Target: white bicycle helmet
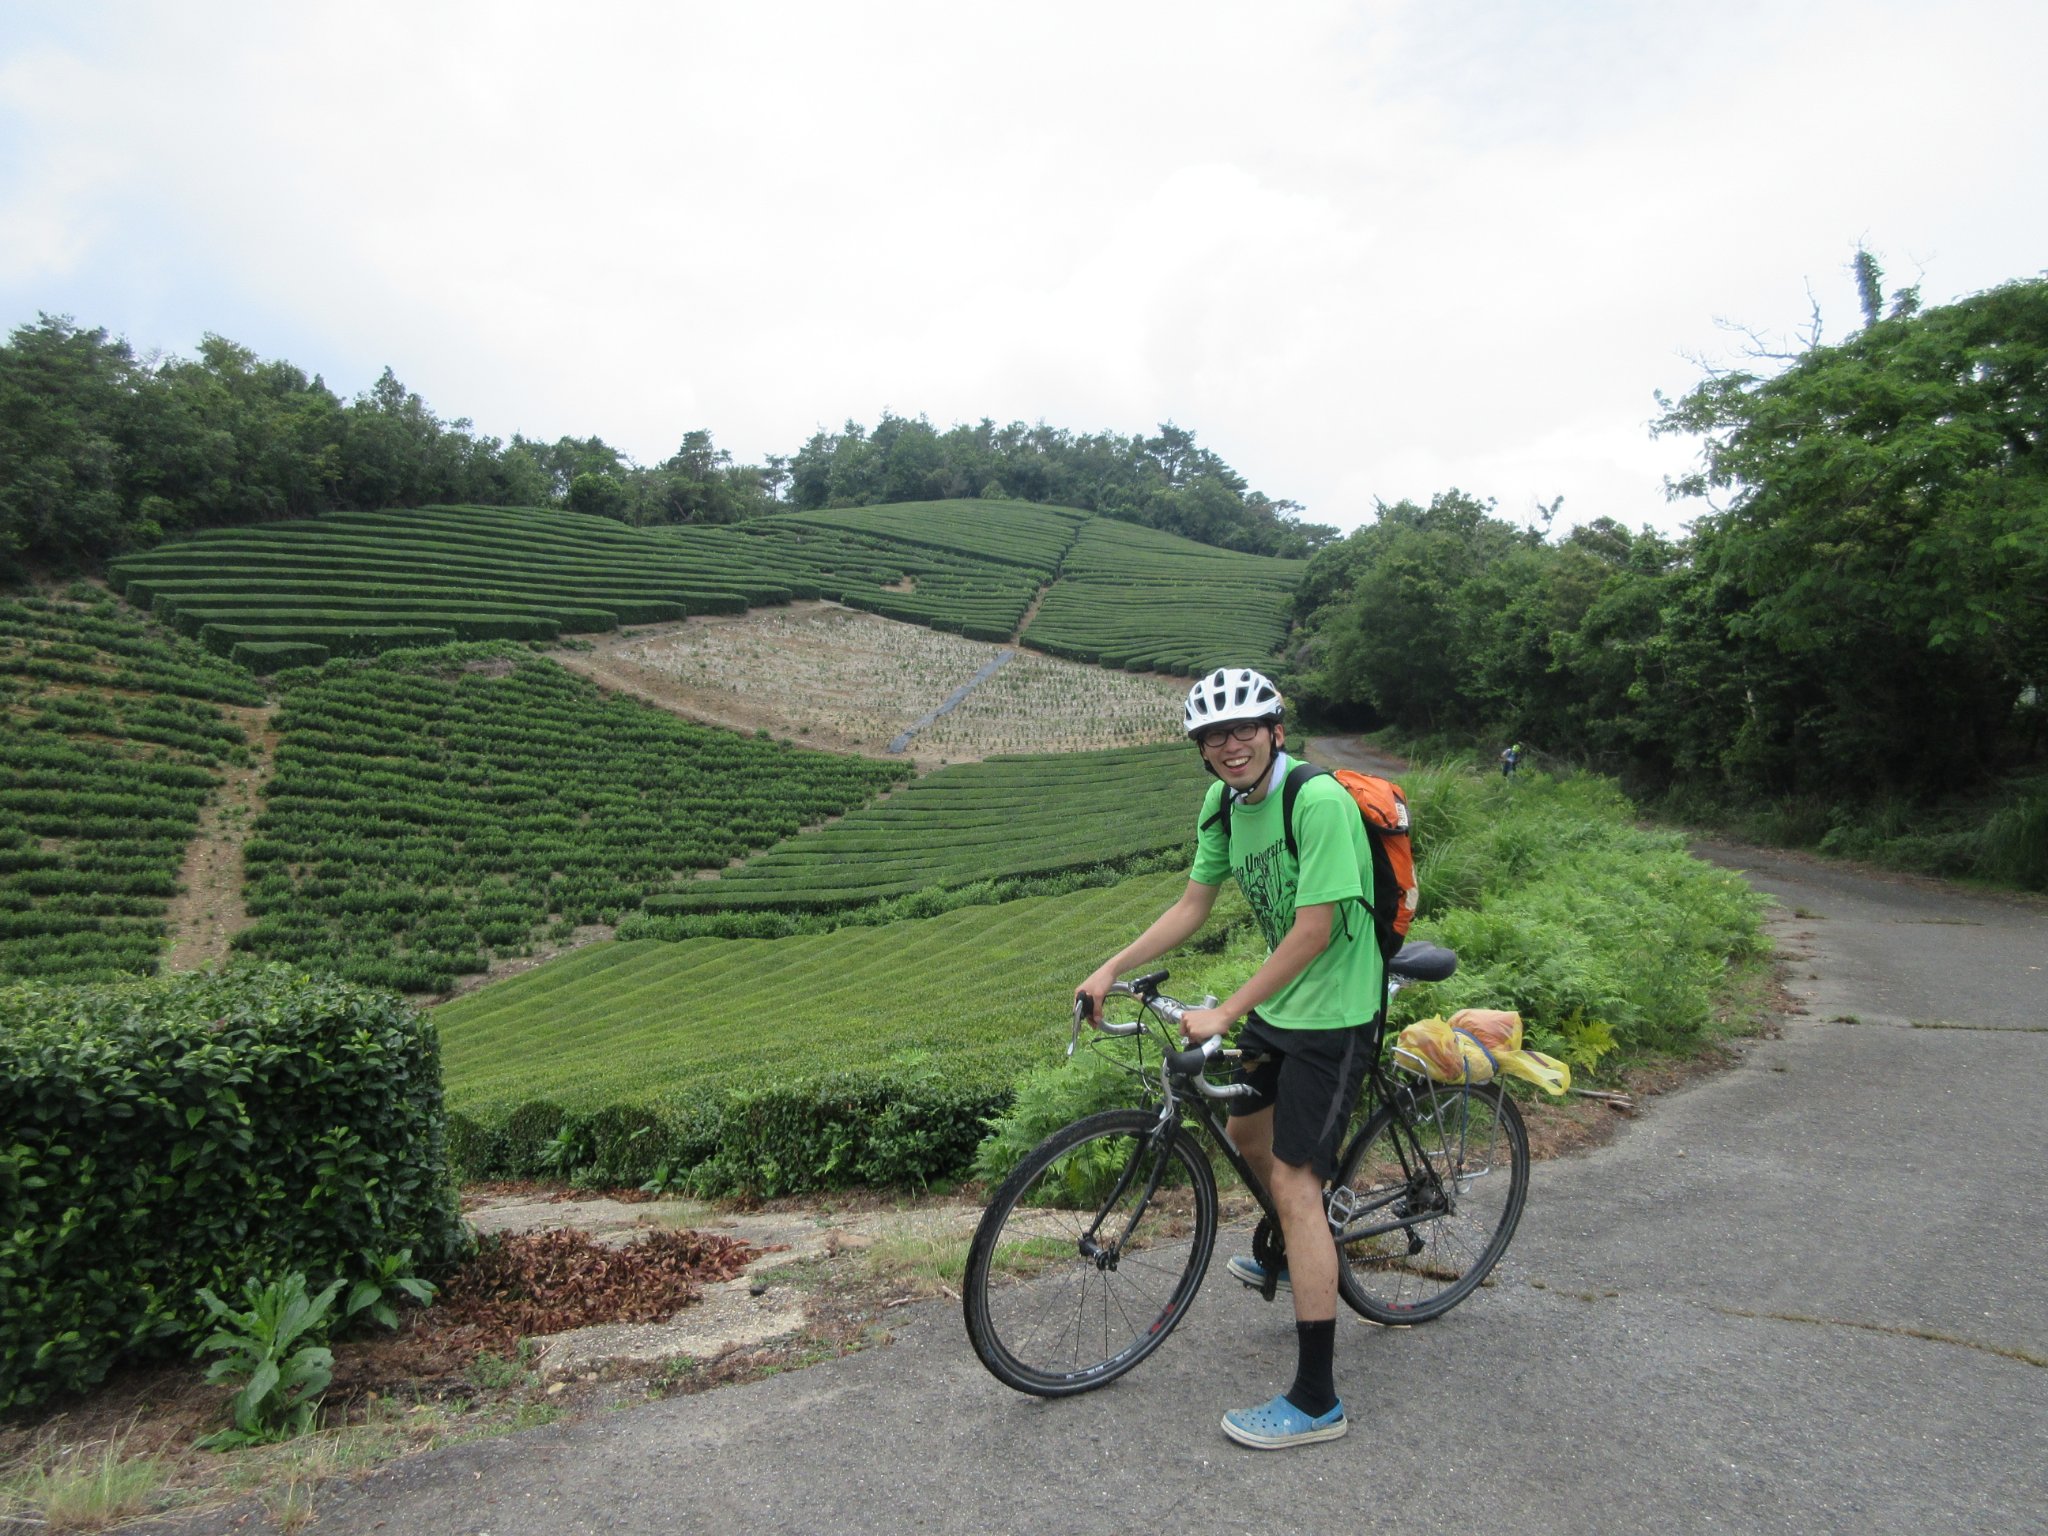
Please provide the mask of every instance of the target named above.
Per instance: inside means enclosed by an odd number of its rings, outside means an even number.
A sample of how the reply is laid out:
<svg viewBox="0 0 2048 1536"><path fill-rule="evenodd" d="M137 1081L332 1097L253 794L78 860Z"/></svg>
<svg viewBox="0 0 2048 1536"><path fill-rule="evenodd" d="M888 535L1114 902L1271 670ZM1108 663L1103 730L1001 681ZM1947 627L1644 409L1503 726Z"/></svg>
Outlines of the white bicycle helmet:
<svg viewBox="0 0 2048 1536"><path fill-rule="evenodd" d="M1249 668L1220 669L1192 685L1184 705L1184 730L1189 739L1214 726L1249 721L1280 721L1284 714L1284 702L1276 686L1262 674Z"/></svg>

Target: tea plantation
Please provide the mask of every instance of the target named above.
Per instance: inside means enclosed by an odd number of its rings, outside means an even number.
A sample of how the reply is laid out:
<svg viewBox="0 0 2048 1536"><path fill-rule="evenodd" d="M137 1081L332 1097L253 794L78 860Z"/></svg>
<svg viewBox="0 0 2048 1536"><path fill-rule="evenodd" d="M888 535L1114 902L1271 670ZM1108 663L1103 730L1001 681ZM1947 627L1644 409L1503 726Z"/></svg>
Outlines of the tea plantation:
<svg viewBox="0 0 2048 1536"><path fill-rule="evenodd" d="M861 801L902 774L897 765L820 753L689 723L638 701L607 694L550 662L500 646L398 652L285 675L275 728L281 738L264 811L246 848L248 909L258 920L237 938L238 949L404 991L445 990L456 975L485 970L490 955L523 955L544 931L563 939L580 925L611 924L651 893L667 891Z"/></svg>
<svg viewBox="0 0 2048 1536"><path fill-rule="evenodd" d="M264 696L250 677L195 645L158 634L110 602L31 598L0 601L0 769L0 975L82 980L153 973L166 932L164 917L203 804L219 780L219 767L245 754L245 733L222 713L219 704L260 705Z"/></svg>
<svg viewBox="0 0 2048 1536"><path fill-rule="evenodd" d="M603 518L556 511L469 507L338 513L312 520L214 529L112 562L108 581L132 603L256 672L455 640L544 639L816 597L985 640L1009 640L1049 583L1052 621L1033 624L1029 642L1081 659L1188 672L1227 659L1263 659L1284 637L1292 589L1306 563L1239 554L1070 509L1015 502L951 501L781 514L727 527L637 530ZM1223 607L1187 599L1196 590L1230 593Z"/></svg>
<svg viewBox="0 0 2048 1536"><path fill-rule="evenodd" d="M1061 574L1022 639L1048 653L1111 666L1198 674L1220 666L1241 665L1278 652L1286 636L1289 601L1300 572L1301 562L1222 551L1178 536L1107 519L1085 523L1063 563Z"/></svg>
<svg viewBox="0 0 2048 1536"><path fill-rule="evenodd" d="M1113 864L1192 842L1195 808L1206 782L1199 762L1184 744L1111 751L1008 757L938 769L887 800L796 837L710 882L647 898L643 909L651 915L745 911L831 911L922 891Z"/></svg>
<svg viewBox="0 0 2048 1536"><path fill-rule="evenodd" d="M1184 743L993 758L912 777L908 763L803 750L769 733L713 729L599 687L539 653L562 635L820 597L938 630L1024 644L1103 666L1184 673L1278 653L1302 562L1240 555L1070 509L965 500L780 514L737 525L648 531L558 512L443 507L221 529L116 561L109 578L130 607L93 593L0 603L0 673L9 782L0 796L0 978L147 976L157 968L181 865L226 763L259 761L227 709L271 703L260 813L243 848L241 954L417 996L560 945L580 949L435 1008L459 1159L468 1172L684 1182L761 1193L855 1180L912 1182L955 1175L1022 1073L1055 1053L1072 984L1167 905L1180 888L1205 774ZM1450 770L1413 781L1428 931L1456 942L1469 962L1445 998L1521 1006L1535 1042L1588 1067L1615 1049L1682 1049L1703 1029L1716 976L1756 942L1753 911L1735 885L1634 831L1620 797L1583 783L1500 785ZM1257 964L1232 935L1234 897L1224 904L1226 956L1175 957L1176 971ZM830 711L836 683L819 681L803 707Z"/></svg>

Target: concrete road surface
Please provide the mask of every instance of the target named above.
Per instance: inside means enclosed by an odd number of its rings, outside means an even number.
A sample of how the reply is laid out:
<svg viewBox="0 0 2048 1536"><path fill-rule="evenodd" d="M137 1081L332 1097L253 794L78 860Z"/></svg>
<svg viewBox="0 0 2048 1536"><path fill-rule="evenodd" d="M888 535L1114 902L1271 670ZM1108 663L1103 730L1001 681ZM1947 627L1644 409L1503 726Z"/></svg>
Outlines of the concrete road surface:
<svg viewBox="0 0 2048 1536"><path fill-rule="evenodd" d="M1012 1394L978 1366L952 1305L908 1309L892 1345L782 1377L421 1457L322 1496L312 1532L473 1533L1067 1533L1157 1528L1180 1532L1809 1533L2048 1533L2048 1013L2048 920L2042 907L1863 874L1783 855L1703 846L1783 903L1773 922L1802 1010L1725 1074L1660 1100L1599 1153L1537 1167L1523 1225L1493 1284L1442 1321L1405 1331L1340 1319L1338 1379L1355 1427L1346 1439L1284 1453L1255 1453L1224 1440L1220 1414L1280 1390L1292 1374L1292 1318L1226 1277L1227 1235L1186 1324L1125 1381L1078 1399L1049 1403Z"/></svg>

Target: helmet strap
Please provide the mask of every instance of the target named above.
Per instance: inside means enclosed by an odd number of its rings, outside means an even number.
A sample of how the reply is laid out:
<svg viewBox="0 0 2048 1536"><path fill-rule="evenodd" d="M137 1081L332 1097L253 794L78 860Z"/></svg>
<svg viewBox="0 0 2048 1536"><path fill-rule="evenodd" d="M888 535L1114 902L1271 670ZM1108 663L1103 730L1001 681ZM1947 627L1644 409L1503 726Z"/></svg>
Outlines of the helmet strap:
<svg viewBox="0 0 2048 1536"><path fill-rule="evenodd" d="M1276 744L1268 774L1261 784L1242 791L1226 789L1226 793L1235 803L1242 804L1250 803L1254 797L1268 796L1284 778L1288 765L1288 754Z"/></svg>

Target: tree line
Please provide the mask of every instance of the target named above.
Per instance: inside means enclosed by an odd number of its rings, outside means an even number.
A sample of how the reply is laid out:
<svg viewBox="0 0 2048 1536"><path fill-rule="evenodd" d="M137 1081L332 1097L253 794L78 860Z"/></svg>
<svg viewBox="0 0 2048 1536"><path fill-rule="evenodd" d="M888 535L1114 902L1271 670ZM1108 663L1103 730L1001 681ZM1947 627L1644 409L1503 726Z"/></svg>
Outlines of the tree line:
<svg viewBox="0 0 2048 1536"><path fill-rule="evenodd" d="M1004 498L1075 507L1255 555L1308 556L1335 537L1335 528L1301 521L1299 503L1266 498L1186 430L1167 422L1151 437L1104 433L1076 434L1042 424L997 426L989 417L939 433L925 417L908 418L885 412L872 432L849 420L840 433L816 433L789 463L791 503L803 509L953 498Z"/></svg>
<svg viewBox="0 0 2048 1536"><path fill-rule="evenodd" d="M1380 508L1377 520L1317 554L1300 591L1295 688L1321 710L1422 735L1515 738L1623 775L1643 789L1865 803L1891 798L1924 805L2041 761L2048 718L2048 281L2022 281L1924 312L1910 289L1881 310L1878 268L1866 253L1858 260L1865 324L1842 344L1808 346L1775 371L1720 371L1663 408L1653 430L1699 438L1700 467L1672 490L1709 503L1682 539L1602 520L1549 538L1546 519L1518 527L1462 491Z"/></svg>
<svg viewBox="0 0 2048 1536"><path fill-rule="evenodd" d="M638 525L728 523L785 509L984 494L1077 505L1253 552L1304 554L1335 531L1298 522L1295 505L1262 497L1188 433L1168 425L1151 439L988 424L936 434L927 422L886 415L872 434L852 423L840 435L819 434L793 457L770 455L764 465L740 465L703 430L687 431L673 456L641 466L598 437L502 440L477 433L468 419L443 420L387 369L371 388L345 402L319 377L215 335L204 337L195 357L139 357L125 340L49 315L15 329L0 351L0 581L17 580L27 568L76 569L204 527L432 503L559 507Z"/></svg>

